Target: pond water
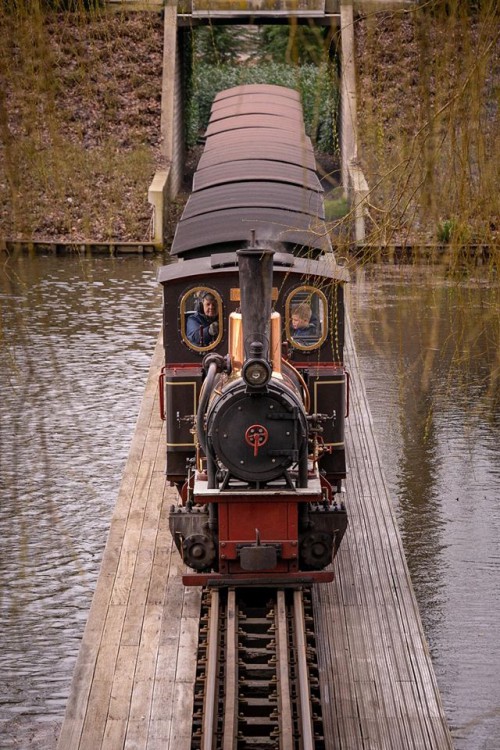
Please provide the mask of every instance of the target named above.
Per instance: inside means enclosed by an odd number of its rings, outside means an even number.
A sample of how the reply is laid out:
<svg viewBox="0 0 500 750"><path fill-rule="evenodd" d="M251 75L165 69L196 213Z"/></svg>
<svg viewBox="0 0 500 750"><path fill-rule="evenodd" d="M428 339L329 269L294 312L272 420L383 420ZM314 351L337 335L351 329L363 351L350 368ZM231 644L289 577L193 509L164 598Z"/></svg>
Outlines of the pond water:
<svg viewBox="0 0 500 750"><path fill-rule="evenodd" d="M353 327L378 444L398 521L412 578L456 750L497 750L500 746L500 451L500 289L484 271L479 278L458 281L450 280L439 269L389 266L358 270L351 288Z"/></svg>
<svg viewBox="0 0 500 750"><path fill-rule="evenodd" d="M0 468L1 622L0 747L54 750L82 634L161 319L161 297L155 281L159 259L135 257L111 258L25 256L5 263L0 272L0 384ZM380 448L444 702L457 750L496 750L500 745L499 625L500 621L500 484L498 387L500 374L499 288L490 278L454 282L430 269L387 267L357 270L350 289L353 325Z"/></svg>
<svg viewBox="0 0 500 750"><path fill-rule="evenodd" d="M144 258L92 258L72 257L22 257L3 266L0 273L1 327L0 475L1 479L0 529L0 608L2 647L0 654L0 745L2 749L27 747L50 750L55 744L112 514L161 321L161 297L156 281L157 261Z"/></svg>

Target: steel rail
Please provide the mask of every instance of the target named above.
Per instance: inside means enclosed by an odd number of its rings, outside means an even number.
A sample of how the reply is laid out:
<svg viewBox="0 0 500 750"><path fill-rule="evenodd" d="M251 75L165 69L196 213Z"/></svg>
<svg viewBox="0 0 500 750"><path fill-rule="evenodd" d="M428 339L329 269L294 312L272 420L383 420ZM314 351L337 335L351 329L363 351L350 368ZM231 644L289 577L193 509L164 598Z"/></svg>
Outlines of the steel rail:
<svg viewBox="0 0 500 750"><path fill-rule="evenodd" d="M236 746L238 727L238 614L236 600L236 593L234 588L229 590L228 595L226 617L226 652L225 675L224 708L223 750L233 750Z"/></svg>
<svg viewBox="0 0 500 750"><path fill-rule="evenodd" d="M298 677L298 687L300 720L302 736L302 750L313 750L314 746L312 717L310 700L310 696L307 659L307 651L304 608L302 592L298 590L294 592L294 605L293 609L294 615L296 656Z"/></svg>
<svg viewBox="0 0 500 750"><path fill-rule="evenodd" d="M207 661L204 704L203 711L203 718L202 741L201 746L202 750L212 750L214 743L214 731L216 715L217 697L218 650L219 646L219 590L213 589L211 593L211 599L207 654Z"/></svg>
<svg viewBox="0 0 500 750"><path fill-rule="evenodd" d="M278 703L280 718L280 750L294 750L291 696L289 674L289 648L287 610L284 590L278 590L275 614L276 622L276 647L277 669Z"/></svg>
<svg viewBox="0 0 500 750"><path fill-rule="evenodd" d="M253 596L231 587L224 592L217 589L211 589L204 653L205 669L200 674L203 687L201 726L193 736L193 746L202 750L233 750L268 745L284 750L314 750L317 717L313 717L310 692L309 659L312 650L308 647L310 633L306 631L306 601L301 590L289 591L281 589L266 593L264 598Z"/></svg>

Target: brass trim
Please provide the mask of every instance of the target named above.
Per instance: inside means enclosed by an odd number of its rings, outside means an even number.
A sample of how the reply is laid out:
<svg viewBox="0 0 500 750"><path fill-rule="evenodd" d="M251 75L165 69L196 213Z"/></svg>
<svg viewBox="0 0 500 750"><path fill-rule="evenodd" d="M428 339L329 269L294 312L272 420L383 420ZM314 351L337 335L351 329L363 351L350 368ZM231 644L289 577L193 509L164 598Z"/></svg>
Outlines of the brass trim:
<svg viewBox="0 0 500 750"><path fill-rule="evenodd" d="M243 363L243 339L242 318L241 313L232 312L229 316L228 336L229 344L228 348L232 367L232 376L240 376Z"/></svg>
<svg viewBox="0 0 500 750"><path fill-rule="evenodd" d="M298 350L307 351L315 350L321 347L327 338L329 329L328 314L328 302L324 293L315 287L307 285L302 285L291 290L287 296L285 302L285 330L287 339L292 346ZM313 294L318 295L323 304L323 318L320 322L322 327L322 334L318 341L308 345L301 344L299 339L294 338L291 334L291 304L294 297L301 292L305 292L311 295Z"/></svg>
<svg viewBox="0 0 500 750"><path fill-rule="evenodd" d="M230 301L235 302L241 302L241 295L240 288L238 287L236 288L230 288ZM272 287L272 291L271 298L273 302L277 301L279 295L279 291L277 287Z"/></svg>
<svg viewBox="0 0 500 750"><path fill-rule="evenodd" d="M281 316L277 311L272 311L270 323L270 346L269 357L272 364L273 377L278 378L282 378L282 341L281 320Z"/></svg>

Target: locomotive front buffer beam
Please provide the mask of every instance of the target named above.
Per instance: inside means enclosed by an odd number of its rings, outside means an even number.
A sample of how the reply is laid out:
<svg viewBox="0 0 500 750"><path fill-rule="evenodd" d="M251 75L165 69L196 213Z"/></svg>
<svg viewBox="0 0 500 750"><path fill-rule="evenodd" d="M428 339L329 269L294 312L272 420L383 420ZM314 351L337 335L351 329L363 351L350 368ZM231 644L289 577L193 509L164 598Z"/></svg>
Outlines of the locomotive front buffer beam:
<svg viewBox="0 0 500 750"><path fill-rule="evenodd" d="M271 578L279 583L286 582L308 583L333 580L333 572L322 570L331 563L347 526L347 514L343 508L320 501L320 494L307 490L296 493L283 491L208 493L212 502L190 506L172 506L169 521L172 535L183 561L197 573L183 576L184 585L219 585L223 580L240 581L245 585L254 582L267 583Z"/></svg>

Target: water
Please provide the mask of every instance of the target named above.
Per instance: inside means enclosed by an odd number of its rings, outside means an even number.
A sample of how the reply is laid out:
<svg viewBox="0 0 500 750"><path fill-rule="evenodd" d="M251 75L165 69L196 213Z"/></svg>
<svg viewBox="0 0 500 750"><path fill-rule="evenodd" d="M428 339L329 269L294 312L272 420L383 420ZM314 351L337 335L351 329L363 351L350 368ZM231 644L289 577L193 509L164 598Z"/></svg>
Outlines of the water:
<svg viewBox="0 0 500 750"><path fill-rule="evenodd" d="M24 257L1 267L0 380L0 493L0 619L2 646L0 653L0 748L54 750L66 703L71 678L161 318L161 297L155 281L157 260L139 258ZM446 710L457 750L496 750L500 745L499 625L500 621L500 487L498 383L490 374L500 365L499 287L487 279L454 282L428 269L386 267L359 271L352 286L353 323L380 448Z"/></svg>
<svg viewBox="0 0 500 750"><path fill-rule="evenodd" d="M4 265L0 273L1 314L0 405L0 461L1 495L0 518L1 579L0 620L2 647L0 654L0 744L2 748L53 748L67 699L71 677L95 585L108 528L161 321L161 297L155 280L157 261L139 258L84 258L25 257Z"/></svg>
<svg viewBox="0 0 500 750"><path fill-rule="evenodd" d="M497 750L500 746L500 481L500 393L500 290L484 277L455 282L434 269L387 267L360 271L351 290L355 337L379 446L439 684L457 750Z"/></svg>

